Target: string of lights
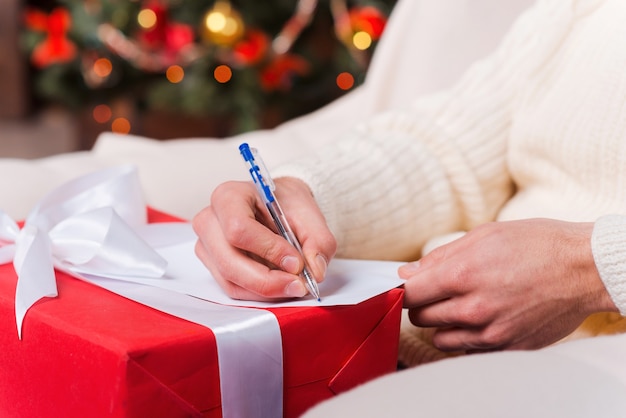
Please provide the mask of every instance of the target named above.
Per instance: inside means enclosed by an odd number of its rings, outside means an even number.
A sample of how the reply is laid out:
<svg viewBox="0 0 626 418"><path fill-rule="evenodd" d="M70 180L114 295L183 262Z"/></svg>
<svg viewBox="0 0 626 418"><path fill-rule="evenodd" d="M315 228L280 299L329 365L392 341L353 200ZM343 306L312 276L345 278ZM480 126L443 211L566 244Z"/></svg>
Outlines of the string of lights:
<svg viewBox="0 0 626 418"><path fill-rule="evenodd" d="M135 109L161 108L188 114L232 114L237 120L234 132L259 128L258 114L269 105L284 108L284 120L294 116L294 103L311 99L313 91L326 92L327 101L354 87L362 81L372 49L384 30L387 15L393 6L393 1L366 2L298 0L285 7L285 1L276 1L273 16L266 12L273 7L267 2L218 0L190 2L175 0L59 0L55 8L49 11L28 8L24 16L24 49L29 55L37 77L36 91L41 97L71 106L91 107L93 121L119 132L132 132L132 117L118 114L114 103L121 98L132 101ZM304 37L322 11L330 15L335 44L330 59L314 36ZM330 91L328 80L332 77L334 91ZM318 88L325 79L325 90Z"/></svg>

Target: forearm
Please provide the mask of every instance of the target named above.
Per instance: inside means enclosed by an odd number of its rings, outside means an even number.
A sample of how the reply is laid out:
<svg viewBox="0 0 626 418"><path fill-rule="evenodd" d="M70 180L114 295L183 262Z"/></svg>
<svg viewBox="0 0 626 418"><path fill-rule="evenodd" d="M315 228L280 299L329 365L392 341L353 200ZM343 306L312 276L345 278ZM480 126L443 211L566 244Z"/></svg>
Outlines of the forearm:
<svg viewBox="0 0 626 418"><path fill-rule="evenodd" d="M512 193L512 185L506 164L507 132L510 124L509 113L501 100L498 104L489 104L484 100L484 106L494 106L487 113L491 117L484 119L470 112L460 115L456 106L449 103L458 99L458 93L455 97L447 96L442 100L428 99L407 112L382 115L331 146L310 157L275 169L275 175L299 178L309 185L339 243L339 255L351 257L414 259L419 255L423 244L434 236L461 229L465 230L494 219L500 207ZM471 108L476 110L483 101L476 97ZM485 93L480 99L492 96Z"/></svg>
<svg viewBox="0 0 626 418"><path fill-rule="evenodd" d="M279 175L296 177L308 184L315 198L339 244L339 257L390 259L410 259L418 256L422 245L432 235L459 227L459 217L457 201L447 181L443 169L430 152L406 133L388 131L384 132L358 132L340 142L337 146L328 148L306 160L283 166L276 170Z"/></svg>

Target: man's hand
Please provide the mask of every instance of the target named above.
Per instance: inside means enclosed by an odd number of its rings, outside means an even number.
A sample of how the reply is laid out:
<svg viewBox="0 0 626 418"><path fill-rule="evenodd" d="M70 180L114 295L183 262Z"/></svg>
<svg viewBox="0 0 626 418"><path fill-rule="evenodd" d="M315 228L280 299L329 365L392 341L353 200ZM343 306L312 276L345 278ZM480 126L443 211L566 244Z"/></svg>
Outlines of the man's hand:
<svg viewBox="0 0 626 418"><path fill-rule="evenodd" d="M597 272L590 247L593 223L573 223L542 219L528 220L485 224L471 231L461 238L434 250L419 261L402 266L398 274L406 280L405 306L409 308L409 317L414 325L437 328L433 342L439 348L446 351L466 350L470 352L503 349L529 349L543 347L558 340L572 332L589 314L602 311L617 311Z"/></svg>
<svg viewBox="0 0 626 418"><path fill-rule="evenodd" d="M227 182L217 187L211 198L211 204L193 218L193 228L197 235L196 254L229 296L236 299L261 300L304 296L307 291L298 275L303 270L304 262L296 249L277 233L273 221L251 182ZM276 179L276 194L295 234L299 240L317 281L323 280L328 263L336 251L336 242L328 227L307 186L301 181L291 178Z"/></svg>

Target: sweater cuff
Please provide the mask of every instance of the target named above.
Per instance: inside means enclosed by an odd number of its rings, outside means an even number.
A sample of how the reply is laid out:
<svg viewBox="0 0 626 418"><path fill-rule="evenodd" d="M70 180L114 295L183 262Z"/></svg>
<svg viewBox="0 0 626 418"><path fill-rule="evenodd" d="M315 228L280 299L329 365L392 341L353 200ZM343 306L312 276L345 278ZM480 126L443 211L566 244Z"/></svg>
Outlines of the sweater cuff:
<svg viewBox="0 0 626 418"><path fill-rule="evenodd" d="M626 216L622 215L606 215L598 219L595 223L591 239L591 244L594 260L600 276L608 292L616 306L619 310L621 315L626 315Z"/></svg>

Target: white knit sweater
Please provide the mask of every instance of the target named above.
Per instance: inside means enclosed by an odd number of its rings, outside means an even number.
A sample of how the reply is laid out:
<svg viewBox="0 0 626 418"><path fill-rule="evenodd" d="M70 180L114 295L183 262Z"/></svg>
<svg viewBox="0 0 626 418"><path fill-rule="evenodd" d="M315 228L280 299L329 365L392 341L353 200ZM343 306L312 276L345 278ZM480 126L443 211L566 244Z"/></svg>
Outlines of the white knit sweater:
<svg viewBox="0 0 626 418"><path fill-rule="evenodd" d="M593 254L602 279L622 314L626 314L626 0L541 0L520 18L492 57L473 65L455 87L438 95L420 99L402 113L396 112L382 115L308 159L279 167L274 174L301 178L310 186L339 243L339 256L350 257L405 260L415 259L428 241L440 235L459 230L467 230L487 221L542 217L574 221L596 221L592 241Z"/></svg>

